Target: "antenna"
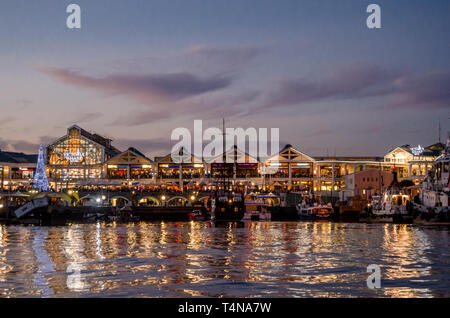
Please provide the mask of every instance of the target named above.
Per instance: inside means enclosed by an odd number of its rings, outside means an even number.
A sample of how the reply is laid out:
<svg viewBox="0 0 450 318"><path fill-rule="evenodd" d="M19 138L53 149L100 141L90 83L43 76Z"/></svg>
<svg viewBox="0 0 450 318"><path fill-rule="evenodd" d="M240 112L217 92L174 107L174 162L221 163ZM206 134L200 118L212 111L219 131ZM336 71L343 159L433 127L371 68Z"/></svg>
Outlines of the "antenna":
<svg viewBox="0 0 450 318"><path fill-rule="evenodd" d="M440 119L438 122L438 142L441 143L441 130Z"/></svg>
<svg viewBox="0 0 450 318"><path fill-rule="evenodd" d="M222 121L222 135L223 141L222 139L223 145L223 157L222 155L223 163L227 162L226 161L226 151L225 146L226 148L226 144L225 137L226 139L225 126L225 118L223 118Z"/></svg>

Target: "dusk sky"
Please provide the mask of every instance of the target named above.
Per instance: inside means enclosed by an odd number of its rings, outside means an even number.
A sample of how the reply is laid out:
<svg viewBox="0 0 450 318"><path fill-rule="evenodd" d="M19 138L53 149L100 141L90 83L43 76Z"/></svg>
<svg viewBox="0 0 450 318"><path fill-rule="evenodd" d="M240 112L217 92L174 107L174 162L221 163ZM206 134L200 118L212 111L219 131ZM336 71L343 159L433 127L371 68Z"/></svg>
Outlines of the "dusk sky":
<svg viewBox="0 0 450 318"><path fill-rule="evenodd" d="M279 127L281 144L289 143L309 155L348 155L382 156L395 145L409 144L426 146L438 141L438 121L440 121L444 140L450 123L450 0L421 1L295 0L138 0L127 1L54 0L1 0L0 5L0 149L37 153L39 143L45 144L65 134L68 126L76 123L85 129L114 139L114 145L123 151L132 145L152 157L170 152L170 132L177 127L193 128L193 119L204 119L204 127L220 127L224 116L229 127ZM68 30L66 7L71 3L79 4L82 11L82 29ZM366 8L369 3L378 3L382 10L382 29L368 29Z"/></svg>

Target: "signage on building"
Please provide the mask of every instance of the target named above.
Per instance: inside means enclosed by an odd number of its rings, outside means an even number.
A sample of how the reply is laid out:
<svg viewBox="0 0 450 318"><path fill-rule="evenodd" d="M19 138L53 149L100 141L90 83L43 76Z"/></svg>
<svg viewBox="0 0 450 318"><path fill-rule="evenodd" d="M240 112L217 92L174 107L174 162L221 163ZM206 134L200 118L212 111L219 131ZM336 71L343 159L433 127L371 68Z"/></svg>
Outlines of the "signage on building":
<svg viewBox="0 0 450 318"><path fill-rule="evenodd" d="M76 153L64 153L64 158L68 161L72 163L77 162L83 161L82 160L84 156L85 155L78 150L77 151Z"/></svg>
<svg viewBox="0 0 450 318"><path fill-rule="evenodd" d="M420 145L416 146L418 147L412 147L411 149L412 153L416 156L419 156L423 154L424 148Z"/></svg>

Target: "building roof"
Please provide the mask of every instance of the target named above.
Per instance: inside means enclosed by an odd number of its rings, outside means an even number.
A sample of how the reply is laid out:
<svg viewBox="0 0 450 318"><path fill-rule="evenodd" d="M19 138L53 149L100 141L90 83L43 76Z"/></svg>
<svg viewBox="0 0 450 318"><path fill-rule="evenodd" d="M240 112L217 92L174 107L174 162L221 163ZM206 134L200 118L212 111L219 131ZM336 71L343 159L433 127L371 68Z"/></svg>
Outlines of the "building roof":
<svg viewBox="0 0 450 318"><path fill-rule="evenodd" d="M9 152L1 151L0 149L0 162L5 163L31 163L36 164L37 162L37 154L27 154L15 152Z"/></svg>
<svg viewBox="0 0 450 318"><path fill-rule="evenodd" d="M142 163L143 164L149 164L154 162L135 148L134 147L130 147L125 151L113 157L106 161L107 164L121 164L119 163L130 164L134 163L138 164Z"/></svg>
<svg viewBox="0 0 450 318"><path fill-rule="evenodd" d="M152 162L154 161L146 156L136 148L134 147L130 147L126 150L129 151L131 151L139 155Z"/></svg>
<svg viewBox="0 0 450 318"><path fill-rule="evenodd" d="M367 161L382 162L383 158L382 157L364 156L342 156L334 157L328 156L325 156L321 157L314 157L314 160L319 161Z"/></svg>
<svg viewBox="0 0 450 318"><path fill-rule="evenodd" d="M71 129L75 128L79 130L81 135L91 140L104 147L105 147L105 151L108 155L113 156L117 155L117 154L121 153L121 151L113 146L112 147L111 141L112 143L112 139L101 136L95 133L91 133L89 132L77 125L73 125L68 128L68 134Z"/></svg>
<svg viewBox="0 0 450 318"><path fill-rule="evenodd" d="M425 148L424 151L423 155L425 155L438 156L442 154L446 147L444 144L439 142L440 143L436 143Z"/></svg>
<svg viewBox="0 0 450 318"><path fill-rule="evenodd" d="M441 155L445 149L445 145L443 143L437 142L439 143L436 143L421 149L420 148L421 152L420 154L415 154L415 150L419 148L421 146L414 147L408 144L396 147L388 152L388 154L396 150L397 149L401 149L411 154L421 156L426 156L437 157Z"/></svg>

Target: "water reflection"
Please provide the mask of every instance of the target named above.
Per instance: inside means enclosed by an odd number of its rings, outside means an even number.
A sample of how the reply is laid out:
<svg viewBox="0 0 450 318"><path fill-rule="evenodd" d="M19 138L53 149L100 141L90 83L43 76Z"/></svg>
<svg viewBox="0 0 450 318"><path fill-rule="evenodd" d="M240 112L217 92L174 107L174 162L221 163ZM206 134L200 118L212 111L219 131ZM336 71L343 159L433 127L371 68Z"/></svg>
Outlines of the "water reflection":
<svg viewBox="0 0 450 318"><path fill-rule="evenodd" d="M37 290L41 292L41 296L45 297L53 294L53 289L49 288L47 280L47 275L53 272L53 263L47 253L45 249L44 243L46 239L47 231L45 230L38 230L34 232L32 248L33 248L36 258L35 262L37 267L35 273L34 283Z"/></svg>
<svg viewBox="0 0 450 318"><path fill-rule="evenodd" d="M449 297L450 287L445 283L450 275L449 234L448 228L423 228L404 225L380 224L360 224L296 222L244 222L213 224L204 222L141 223L131 224L102 223L49 228L37 227L0 226L0 297L31 296L49 297L72 296L128 296L173 297L200 296L217 297L222 296L247 297L318 297L362 296L403 297ZM382 289L369 290L366 285L367 274L366 269L369 264L378 264L382 269Z"/></svg>

